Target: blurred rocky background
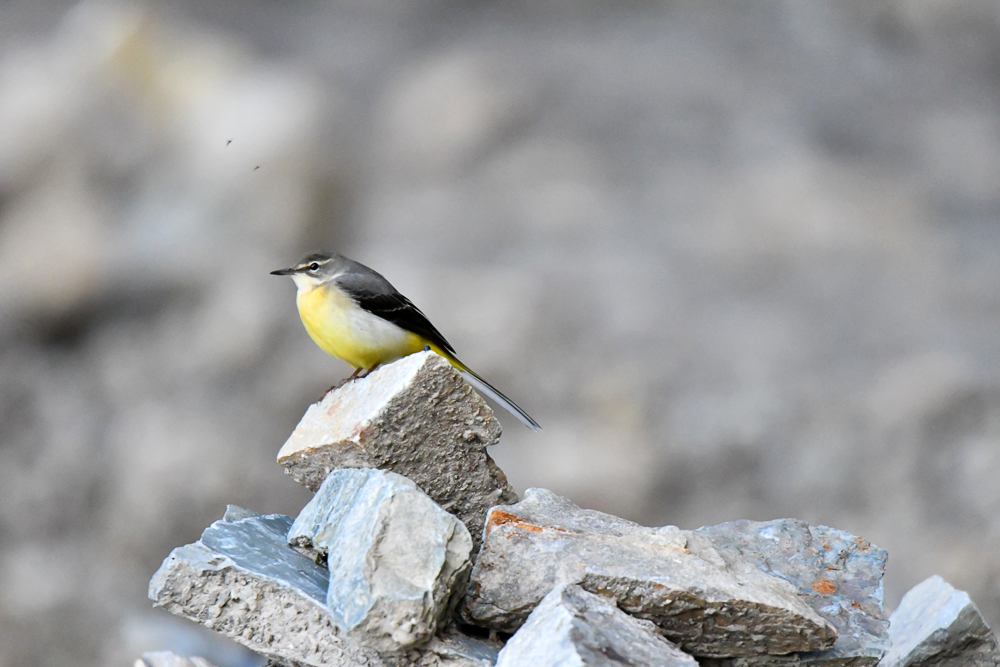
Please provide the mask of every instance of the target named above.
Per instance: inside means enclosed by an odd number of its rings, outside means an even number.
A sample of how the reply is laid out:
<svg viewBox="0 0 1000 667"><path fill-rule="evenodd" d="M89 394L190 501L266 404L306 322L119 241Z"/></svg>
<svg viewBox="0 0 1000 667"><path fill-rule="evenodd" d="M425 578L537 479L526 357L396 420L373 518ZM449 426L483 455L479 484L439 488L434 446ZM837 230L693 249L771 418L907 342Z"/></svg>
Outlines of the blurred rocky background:
<svg viewBox="0 0 1000 667"><path fill-rule="evenodd" d="M535 435L501 412L507 432L493 454L516 488L546 486L578 503L648 524L691 528L738 518L796 517L856 533L889 550L887 606L932 573L969 592L992 624L1000 624L1000 173L1000 5L996 0L843 2L496 2L173 2L141 4L8 0L0 4L0 665L126 665L149 649L199 654L224 667L260 664L233 646L149 606L146 583L172 547L193 541L230 504L295 515L309 496L276 465L274 456L308 405L350 369L316 349L297 320L291 281L267 275L315 247L335 248L379 270L424 310L470 364L528 410L545 428Z"/></svg>

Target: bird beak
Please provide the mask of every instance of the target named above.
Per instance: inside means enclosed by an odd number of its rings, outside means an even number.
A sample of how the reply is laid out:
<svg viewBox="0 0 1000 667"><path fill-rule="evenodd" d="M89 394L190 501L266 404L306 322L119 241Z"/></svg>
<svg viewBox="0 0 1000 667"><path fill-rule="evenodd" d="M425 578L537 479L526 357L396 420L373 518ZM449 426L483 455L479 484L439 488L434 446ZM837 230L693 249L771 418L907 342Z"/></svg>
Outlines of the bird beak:
<svg viewBox="0 0 1000 667"><path fill-rule="evenodd" d="M290 275L296 272L294 268L287 268L285 269L281 269L270 272L271 275L275 275L279 276Z"/></svg>

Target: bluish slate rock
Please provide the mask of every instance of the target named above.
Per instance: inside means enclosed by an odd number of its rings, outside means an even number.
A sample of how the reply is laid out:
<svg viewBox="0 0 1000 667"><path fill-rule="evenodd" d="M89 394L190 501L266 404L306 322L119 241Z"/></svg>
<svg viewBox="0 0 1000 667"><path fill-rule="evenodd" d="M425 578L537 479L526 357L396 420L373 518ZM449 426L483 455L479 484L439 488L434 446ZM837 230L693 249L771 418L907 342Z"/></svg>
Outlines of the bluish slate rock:
<svg viewBox="0 0 1000 667"><path fill-rule="evenodd" d="M609 598L588 592L573 584L561 584L549 592L530 614L527 620L500 652L496 667L612 667L624 665L654 665L658 667L698 667L696 660L662 637L653 623L634 618L617 608Z"/></svg>
<svg viewBox="0 0 1000 667"><path fill-rule="evenodd" d="M375 651L349 644L340 638L325 603L329 580L327 571L289 546L285 538L293 520L283 515L261 516L231 508L226 515L240 518L215 522L205 530L199 541L173 550L150 581L149 594L155 605L175 614L198 622L231 638L254 651L274 659L324 667L351 667L362 664L378 667L388 667L399 663L384 660Z"/></svg>
<svg viewBox="0 0 1000 667"><path fill-rule="evenodd" d="M371 468L337 469L329 475L288 532L288 541L297 546L314 549L326 555L330 578L325 602L342 635L355 643L384 652L400 652L427 642L447 617L469 576L472 539L463 522L444 510L410 480L395 473Z"/></svg>
<svg viewBox="0 0 1000 667"><path fill-rule="evenodd" d="M759 570L787 581L797 589L800 597L836 628L839 637L831 649L805 652L780 657L751 657L718 662L733 667L756 665L806 665L820 667L859 667L876 665L889 646L888 624L883 605L883 576L888 553L861 538L843 531L823 526L812 526L800 520L783 519L765 522L742 520L701 528L695 532L708 538L719 554L729 563L753 563Z"/></svg>
<svg viewBox="0 0 1000 667"><path fill-rule="evenodd" d="M891 615L889 633L893 645L878 667L997 667L1000 663L1000 650L996 637L985 622L976 606L965 592L957 591L939 576L932 576L909 591L903 598L899 606Z"/></svg>

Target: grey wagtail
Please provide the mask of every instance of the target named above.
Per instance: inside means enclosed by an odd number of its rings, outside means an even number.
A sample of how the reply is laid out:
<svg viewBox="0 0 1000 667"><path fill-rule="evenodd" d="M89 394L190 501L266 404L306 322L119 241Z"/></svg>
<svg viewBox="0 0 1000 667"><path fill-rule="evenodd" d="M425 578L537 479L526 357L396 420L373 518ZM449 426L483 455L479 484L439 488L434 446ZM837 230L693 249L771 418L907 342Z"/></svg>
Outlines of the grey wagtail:
<svg viewBox="0 0 1000 667"><path fill-rule="evenodd" d="M369 374L378 366L428 348L447 359L474 388L494 400L532 430L540 430L538 423L511 400L470 369L455 356L455 350L419 309L406 297L401 294L379 273L357 262L335 253L316 252L306 255L294 267L272 271L272 275L290 275L297 285L297 307L307 333L322 350L345 361L357 369L346 381Z"/></svg>

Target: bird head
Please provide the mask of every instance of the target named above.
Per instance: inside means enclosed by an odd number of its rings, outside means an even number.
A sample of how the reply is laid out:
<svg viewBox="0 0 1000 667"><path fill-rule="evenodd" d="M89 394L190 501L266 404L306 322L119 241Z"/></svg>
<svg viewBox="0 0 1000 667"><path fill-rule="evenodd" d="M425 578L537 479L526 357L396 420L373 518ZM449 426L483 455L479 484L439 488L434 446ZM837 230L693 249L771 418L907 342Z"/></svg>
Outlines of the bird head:
<svg viewBox="0 0 1000 667"><path fill-rule="evenodd" d="M291 276L300 292L307 291L326 282L335 275L338 255L334 253L320 252L315 252L304 255L293 267L272 271L270 275Z"/></svg>

